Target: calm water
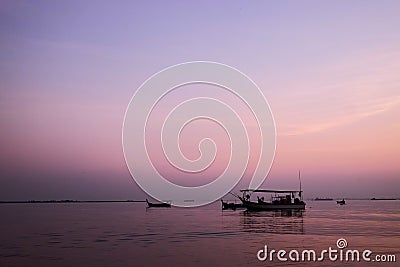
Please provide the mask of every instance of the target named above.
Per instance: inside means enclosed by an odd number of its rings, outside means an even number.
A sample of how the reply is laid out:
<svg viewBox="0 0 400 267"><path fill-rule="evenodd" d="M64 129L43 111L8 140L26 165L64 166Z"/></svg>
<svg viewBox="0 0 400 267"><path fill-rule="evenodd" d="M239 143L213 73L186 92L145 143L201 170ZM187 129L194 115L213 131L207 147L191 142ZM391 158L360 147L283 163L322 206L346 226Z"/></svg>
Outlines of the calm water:
<svg viewBox="0 0 400 267"><path fill-rule="evenodd" d="M190 209L175 208L167 209L145 209L145 203L104 203L88 204L82 203L60 204L0 204L1 220L0 227L0 266L241 266L285 266L289 265L302 266L400 266L400 201L349 201L347 206L337 206L334 201L307 201L307 209L303 212L269 212L221 211L220 202L205 207ZM376 254L395 254L397 263L331 262L327 258L321 263L279 262L276 257L272 263L258 261L256 253L266 245L271 249L299 250L312 249L319 251L331 247L336 249L337 238L346 238L348 245L348 249L371 250Z"/></svg>

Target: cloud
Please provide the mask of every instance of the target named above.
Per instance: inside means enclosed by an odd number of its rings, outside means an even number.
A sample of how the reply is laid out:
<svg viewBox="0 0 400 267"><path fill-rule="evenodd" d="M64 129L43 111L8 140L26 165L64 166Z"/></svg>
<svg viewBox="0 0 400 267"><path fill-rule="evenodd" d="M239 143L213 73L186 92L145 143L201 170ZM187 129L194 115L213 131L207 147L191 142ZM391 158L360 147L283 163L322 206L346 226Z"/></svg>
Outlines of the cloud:
<svg viewBox="0 0 400 267"><path fill-rule="evenodd" d="M307 134L322 132L327 130L344 126L372 116L374 116L387 111L391 109L400 104L400 95L394 97L388 98L384 98L377 100L371 102L363 105L364 106L362 110L349 115L333 118L326 122L316 123L312 124L292 125L288 125L289 130L285 131L279 135L284 136L293 136Z"/></svg>
<svg viewBox="0 0 400 267"><path fill-rule="evenodd" d="M369 117L375 116L382 113L387 112L400 104L400 79L398 73L400 66L400 50L395 47L381 47L379 48L362 50L351 55L333 60L327 64L311 69L299 70L295 77L287 84L283 86L278 96L281 100L278 109L278 117L281 124L278 128L278 136L290 136L317 133L351 124Z"/></svg>

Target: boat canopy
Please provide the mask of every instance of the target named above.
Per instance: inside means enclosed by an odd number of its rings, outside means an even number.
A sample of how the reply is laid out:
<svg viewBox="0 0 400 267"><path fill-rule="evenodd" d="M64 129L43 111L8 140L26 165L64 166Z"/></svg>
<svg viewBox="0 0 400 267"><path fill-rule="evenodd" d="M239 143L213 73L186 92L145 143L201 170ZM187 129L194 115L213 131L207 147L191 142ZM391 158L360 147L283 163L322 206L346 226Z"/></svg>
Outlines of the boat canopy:
<svg viewBox="0 0 400 267"><path fill-rule="evenodd" d="M274 193L296 193L301 192L303 191L295 190L273 190L257 189L242 189L244 190L240 190L240 192L257 192Z"/></svg>

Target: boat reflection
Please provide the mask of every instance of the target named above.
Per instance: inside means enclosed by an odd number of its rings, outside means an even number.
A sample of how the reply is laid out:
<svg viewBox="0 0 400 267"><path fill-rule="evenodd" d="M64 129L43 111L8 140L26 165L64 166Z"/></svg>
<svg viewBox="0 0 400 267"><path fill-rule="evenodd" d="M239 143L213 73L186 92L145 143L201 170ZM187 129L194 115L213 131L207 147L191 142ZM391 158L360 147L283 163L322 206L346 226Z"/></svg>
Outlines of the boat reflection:
<svg viewBox="0 0 400 267"><path fill-rule="evenodd" d="M273 211L265 211L259 212L243 211L242 214L241 226L245 232L265 233L282 234L304 234L304 230L303 213L306 211L300 210L277 210Z"/></svg>

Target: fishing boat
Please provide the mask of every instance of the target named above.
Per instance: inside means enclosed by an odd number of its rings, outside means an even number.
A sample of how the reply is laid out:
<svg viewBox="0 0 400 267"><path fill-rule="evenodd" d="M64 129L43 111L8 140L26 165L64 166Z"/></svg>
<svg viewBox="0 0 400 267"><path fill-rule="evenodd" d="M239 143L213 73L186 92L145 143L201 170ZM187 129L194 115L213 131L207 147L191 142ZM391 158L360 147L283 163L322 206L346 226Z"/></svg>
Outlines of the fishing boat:
<svg viewBox="0 0 400 267"><path fill-rule="evenodd" d="M225 202L221 199L222 206L222 210L226 210L228 209L235 210L239 208L244 208L244 206L243 205L239 203L235 203L231 202L232 203L226 202Z"/></svg>
<svg viewBox="0 0 400 267"><path fill-rule="evenodd" d="M239 190L242 192L242 196L237 196L241 200L244 207L251 211L274 210L304 210L306 205L306 204L303 200L303 190L302 192L301 187L300 170L299 173L299 190L279 190L257 189L249 189ZM253 194L257 195L257 201L252 200L251 197ZM269 195L270 200L266 200Z"/></svg>
<svg viewBox="0 0 400 267"><path fill-rule="evenodd" d="M337 204L341 205L345 205L346 203L347 202L343 199L341 200L336 201L337 203Z"/></svg>
<svg viewBox="0 0 400 267"><path fill-rule="evenodd" d="M149 208L152 207L163 207L170 208L171 206L171 204L169 203L152 203L147 200L149 199L146 199L147 204Z"/></svg>
<svg viewBox="0 0 400 267"><path fill-rule="evenodd" d="M241 190L243 195L240 199L247 210L255 211L268 210L304 210L306 205L302 198L302 191L290 190L277 190L255 189L257 190L249 189ZM253 194L257 194L257 201L250 200ZM260 197L259 195L266 195L270 195L270 200L266 201L264 196Z"/></svg>

